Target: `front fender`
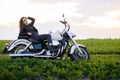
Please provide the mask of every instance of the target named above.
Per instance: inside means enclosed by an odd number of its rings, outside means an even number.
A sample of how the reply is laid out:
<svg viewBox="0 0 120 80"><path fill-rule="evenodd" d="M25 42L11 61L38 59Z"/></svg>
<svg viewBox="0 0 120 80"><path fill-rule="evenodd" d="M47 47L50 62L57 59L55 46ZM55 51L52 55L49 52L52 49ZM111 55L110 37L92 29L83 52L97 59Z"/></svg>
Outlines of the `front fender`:
<svg viewBox="0 0 120 80"><path fill-rule="evenodd" d="M75 45L72 45L69 50L68 53L68 55L74 54L73 53L76 47ZM85 48L87 47L81 44L77 44L77 46Z"/></svg>
<svg viewBox="0 0 120 80"><path fill-rule="evenodd" d="M31 43L31 42L25 39L16 39L18 40L13 40L15 41L11 42L7 50L8 52L15 48L16 46L22 44L26 45L30 43Z"/></svg>

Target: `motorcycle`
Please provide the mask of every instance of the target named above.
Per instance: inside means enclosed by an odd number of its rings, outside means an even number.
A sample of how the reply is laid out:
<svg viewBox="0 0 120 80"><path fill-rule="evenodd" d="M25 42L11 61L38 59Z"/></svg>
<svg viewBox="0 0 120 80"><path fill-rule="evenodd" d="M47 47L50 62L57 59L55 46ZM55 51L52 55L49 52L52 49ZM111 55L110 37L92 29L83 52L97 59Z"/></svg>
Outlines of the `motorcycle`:
<svg viewBox="0 0 120 80"><path fill-rule="evenodd" d="M33 39L26 39L24 38L15 40L10 43L10 45L7 45L6 48L7 52L10 52L9 56L14 57L27 57L25 56L29 57L44 58L61 59L63 59L65 54L66 54L67 49L68 51L67 53L71 60L89 60L90 58L90 56L88 52L86 47L85 46L81 44L77 44L75 40L73 39L76 35L72 34L74 33L69 32L70 28L70 26L66 20L65 19L64 15L61 17L63 17L63 21L60 21L65 27L62 32L58 31L56 33L50 32L49 34L51 35L52 39L52 49L53 51L51 52L47 41L46 40L42 41L38 41Z"/></svg>

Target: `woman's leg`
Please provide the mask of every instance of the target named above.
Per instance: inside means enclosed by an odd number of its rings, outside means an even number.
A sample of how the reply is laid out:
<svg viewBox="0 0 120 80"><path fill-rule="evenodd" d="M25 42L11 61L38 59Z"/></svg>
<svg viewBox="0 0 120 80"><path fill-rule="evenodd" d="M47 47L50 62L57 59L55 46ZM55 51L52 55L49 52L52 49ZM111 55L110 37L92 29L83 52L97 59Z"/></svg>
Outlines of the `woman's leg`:
<svg viewBox="0 0 120 80"><path fill-rule="evenodd" d="M41 35L36 35L34 39L39 40L43 40L41 41L46 40L48 41L49 48L51 53L52 52L53 52L52 42L51 37L51 35L47 34L43 34Z"/></svg>
<svg viewBox="0 0 120 80"><path fill-rule="evenodd" d="M38 35L34 38L37 40L43 40L41 41L46 40L47 40L50 45L51 42L52 44L51 35L47 34L41 34L43 35Z"/></svg>

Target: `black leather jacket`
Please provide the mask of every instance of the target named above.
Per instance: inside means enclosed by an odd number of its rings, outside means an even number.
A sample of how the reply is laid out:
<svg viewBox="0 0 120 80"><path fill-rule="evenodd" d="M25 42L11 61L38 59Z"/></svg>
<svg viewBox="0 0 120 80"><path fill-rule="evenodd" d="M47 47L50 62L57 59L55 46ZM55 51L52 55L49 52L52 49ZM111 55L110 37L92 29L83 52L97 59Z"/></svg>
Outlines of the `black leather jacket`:
<svg viewBox="0 0 120 80"><path fill-rule="evenodd" d="M28 25L23 25L21 29L19 34L18 39L27 39L33 36L34 34L38 34L38 31L33 25L35 21L35 19L31 17L28 17L28 20L29 18L32 22ZM26 33L31 32L33 34L31 36Z"/></svg>

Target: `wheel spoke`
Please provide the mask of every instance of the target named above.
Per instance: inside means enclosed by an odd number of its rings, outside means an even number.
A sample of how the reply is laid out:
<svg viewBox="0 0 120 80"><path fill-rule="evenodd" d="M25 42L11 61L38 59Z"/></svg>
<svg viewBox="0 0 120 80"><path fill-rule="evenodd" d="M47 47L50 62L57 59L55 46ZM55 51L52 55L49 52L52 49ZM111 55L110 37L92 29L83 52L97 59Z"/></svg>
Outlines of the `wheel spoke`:
<svg viewBox="0 0 120 80"><path fill-rule="evenodd" d="M13 51L12 53L17 54L19 54L23 52L29 52L29 50L27 49L24 51L25 46L23 45L19 45L21 46L16 46L16 47Z"/></svg>
<svg viewBox="0 0 120 80"><path fill-rule="evenodd" d="M75 60L88 60L89 58L89 54L85 48L79 47L82 53L81 54L77 48L74 49L73 58Z"/></svg>

